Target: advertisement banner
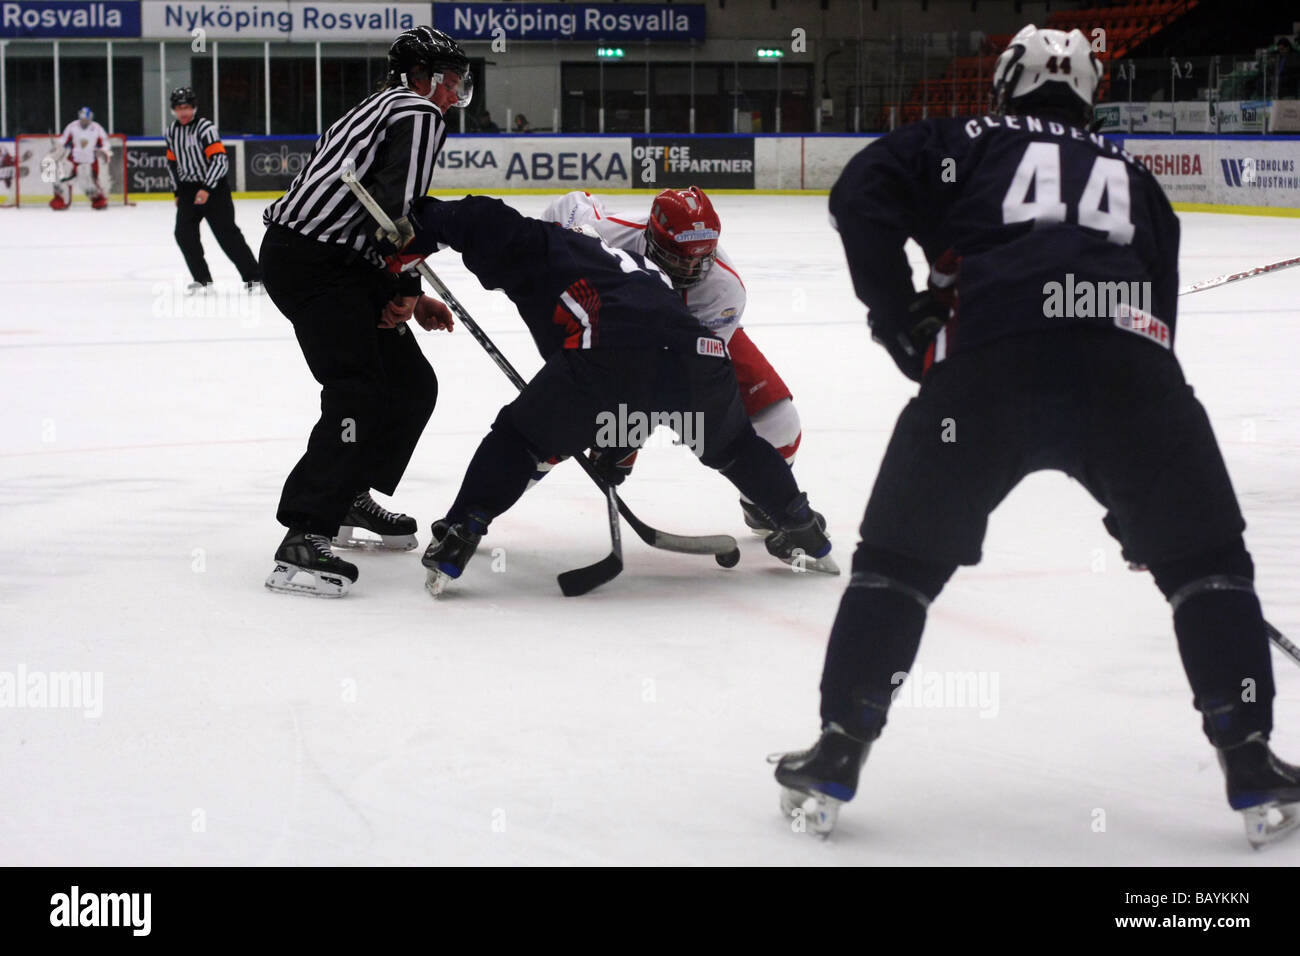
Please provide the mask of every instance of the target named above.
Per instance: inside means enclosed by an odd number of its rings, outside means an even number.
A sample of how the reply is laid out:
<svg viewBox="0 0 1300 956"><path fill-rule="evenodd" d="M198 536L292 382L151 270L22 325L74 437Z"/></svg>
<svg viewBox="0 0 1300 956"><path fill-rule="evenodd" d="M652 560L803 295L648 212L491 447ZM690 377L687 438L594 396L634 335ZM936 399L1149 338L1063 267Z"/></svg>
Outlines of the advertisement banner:
<svg viewBox="0 0 1300 956"><path fill-rule="evenodd" d="M621 137L590 138L533 136L525 138L450 139L438 157L433 184L434 189L553 188L558 192L580 189L627 188L633 185L629 172L629 139Z"/></svg>
<svg viewBox="0 0 1300 956"><path fill-rule="evenodd" d="M1171 103L1131 103L1125 104L1129 131L1138 132L1172 132L1174 127L1174 113Z"/></svg>
<svg viewBox="0 0 1300 956"><path fill-rule="evenodd" d="M1204 133L1213 132L1208 102L1192 102L1179 102L1174 104L1175 126L1176 131L1186 133Z"/></svg>
<svg viewBox="0 0 1300 956"><path fill-rule="evenodd" d="M1220 204L1287 207L1300 208L1300 143L1289 141L1220 140L1215 142L1216 168L1210 172L1214 181L1213 201Z"/></svg>
<svg viewBox="0 0 1300 956"><path fill-rule="evenodd" d="M1223 101L1212 107L1217 121L1217 132L1227 134L1246 132L1263 132L1268 103L1265 101Z"/></svg>
<svg viewBox="0 0 1300 956"><path fill-rule="evenodd" d="M135 0L27 0L4 0L0 5L0 38L114 38L139 37L141 32L140 5Z"/></svg>
<svg viewBox="0 0 1300 956"><path fill-rule="evenodd" d="M265 2L190 0L141 0L141 34L149 39L193 38L200 29L205 39L267 39L285 42L308 41L391 41L396 34L420 25L430 25L430 7L429 3L305 2L298 0L269 0Z"/></svg>
<svg viewBox="0 0 1300 956"><path fill-rule="evenodd" d="M244 154L245 180L244 189L251 191L284 191L306 164L316 143L316 137L277 139L245 139L242 145Z"/></svg>
<svg viewBox="0 0 1300 956"><path fill-rule="evenodd" d="M1212 184L1215 171L1214 142L1209 140L1182 140L1163 137L1146 139L1129 137L1123 141L1124 148L1154 173L1170 202L1207 203L1214 202Z"/></svg>
<svg viewBox="0 0 1300 956"><path fill-rule="evenodd" d="M462 41L499 39L596 41L643 40L687 41L705 39L705 8L704 4L545 3L439 2L434 4L434 26Z"/></svg>
<svg viewBox="0 0 1300 956"><path fill-rule="evenodd" d="M1270 117L1270 132L1300 132L1300 100L1291 100L1289 101L1274 101L1271 106Z"/></svg>
<svg viewBox="0 0 1300 956"><path fill-rule="evenodd" d="M133 139L128 142L127 155L127 171L129 195L149 193L172 193L172 184L167 167L165 142L161 140L141 140ZM237 187L236 169L239 159L238 153L242 146L237 141L223 140L231 154L227 182L233 192Z"/></svg>
<svg viewBox="0 0 1300 956"><path fill-rule="evenodd" d="M1126 131L1126 127L1123 120L1123 104L1117 103L1096 105L1094 112L1094 120L1099 131L1103 133Z"/></svg>
<svg viewBox="0 0 1300 956"><path fill-rule="evenodd" d="M750 137L708 137L696 138L657 136L632 138L633 186L652 188L685 187L693 184L705 188L755 188L754 140Z"/></svg>

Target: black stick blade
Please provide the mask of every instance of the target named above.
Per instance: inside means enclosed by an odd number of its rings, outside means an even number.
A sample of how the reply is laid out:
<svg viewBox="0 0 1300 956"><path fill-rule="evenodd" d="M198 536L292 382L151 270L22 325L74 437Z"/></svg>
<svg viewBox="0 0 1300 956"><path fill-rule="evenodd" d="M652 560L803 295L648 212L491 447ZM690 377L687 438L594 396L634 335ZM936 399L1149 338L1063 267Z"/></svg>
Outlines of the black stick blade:
<svg viewBox="0 0 1300 956"><path fill-rule="evenodd" d="M566 597L577 596L587 593L611 581L623 571L622 557L614 552L599 561L591 565L564 572L558 575L557 579L562 592Z"/></svg>

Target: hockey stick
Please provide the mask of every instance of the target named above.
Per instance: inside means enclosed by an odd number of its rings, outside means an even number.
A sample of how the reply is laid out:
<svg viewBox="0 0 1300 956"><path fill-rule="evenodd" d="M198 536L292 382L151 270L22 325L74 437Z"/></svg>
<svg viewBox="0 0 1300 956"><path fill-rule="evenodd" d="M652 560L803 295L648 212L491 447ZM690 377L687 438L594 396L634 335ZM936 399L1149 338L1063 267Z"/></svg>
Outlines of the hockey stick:
<svg viewBox="0 0 1300 956"><path fill-rule="evenodd" d="M1300 649L1269 622L1265 621L1265 626L1270 640L1287 656L1296 664L1300 666Z"/></svg>
<svg viewBox="0 0 1300 956"><path fill-rule="evenodd" d="M623 568L621 537L618 515L619 502L614 486L606 484L604 488L607 501L612 543L612 549L609 555L594 564L560 573L557 578L562 593L566 596L576 596L584 594L611 580L619 574Z"/></svg>
<svg viewBox="0 0 1300 956"><path fill-rule="evenodd" d="M1226 274L1184 286L1178 290L1179 297L1234 282L1286 269L1300 265L1300 256L1233 274ZM1300 666L1300 648L1283 635L1275 626L1265 620L1265 626L1269 638L1287 657Z"/></svg>
<svg viewBox="0 0 1300 956"><path fill-rule="evenodd" d="M641 521L619 497L616 491L601 478L585 458L579 455L575 459L592 480L609 496L611 503L646 544L659 549L688 554L712 554L720 565L730 568L737 563L740 554L735 539L728 535L688 536L659 531ZM427 263L422 261L415 268L433 287L440 297L497 365L516 388L522 391L527 383L478 325ZM395 241L399 232L391 219L356 178L354 166L348 160L341 173L341 178L388 236ZM583 573L592 578L609 574L602 580L597 580L583 590L590 590L617 575L622 567L621 542L616 519L611 511L611 539L614 545L611 555L594 565L566 573L572 575Z"/></svg>
<svg viewBox="0 0 1300 956"><path fill-rule="evenodd" d="M1238 281L1282 270L1300 265L1300 257L1296 257L1233 274L1226 274L1187 285L1178 290L1178 296L1186 295Z"/></svg>

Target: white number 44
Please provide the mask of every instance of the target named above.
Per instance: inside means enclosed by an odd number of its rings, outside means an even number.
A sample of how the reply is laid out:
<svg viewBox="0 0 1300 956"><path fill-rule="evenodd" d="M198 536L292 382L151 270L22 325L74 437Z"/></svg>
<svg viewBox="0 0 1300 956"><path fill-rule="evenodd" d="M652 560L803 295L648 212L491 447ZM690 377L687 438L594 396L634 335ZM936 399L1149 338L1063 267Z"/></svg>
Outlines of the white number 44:
<svg viewBox="0 0 1300 956"><path fill-rule="evenodd" d="M1043 222L1066 222L1067 206L1061 199L1060 151L1057 143L1035 142L1028 146L1002 202L1003 222L1009 224L1028 221ZM1094 163L1079 201L1077 219L1079 225L1105 232L1109 241L1121 245L1131 244L1136 229L1130 220L1130 195L1127 169L1121 159L1099 157ZM1034 195L1032 202L1027 200L1032 185ZM1104 198L1107 209L1100 208Z"/></svg>

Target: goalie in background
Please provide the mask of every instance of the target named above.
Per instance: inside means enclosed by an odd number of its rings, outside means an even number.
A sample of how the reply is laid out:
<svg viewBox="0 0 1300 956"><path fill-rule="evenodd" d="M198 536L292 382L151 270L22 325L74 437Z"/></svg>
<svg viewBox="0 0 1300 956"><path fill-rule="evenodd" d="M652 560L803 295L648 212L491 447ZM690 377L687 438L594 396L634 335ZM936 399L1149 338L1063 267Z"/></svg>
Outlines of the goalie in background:
<svg viewBox="0 0 1300 956"><path fill-rule="evenodd" d="M66 126L57 145L46 161L52 169L53 196L49 205L56 210L68 209L72 200L72 183L76 183L90 200L93 208L101 211L108 206L107 174L111 155L111 148L108 135L101 125L94 120L93 113L89 107L82 107L78 112L78 118ZM66 161L71 170L63 175Z"/></svg>

